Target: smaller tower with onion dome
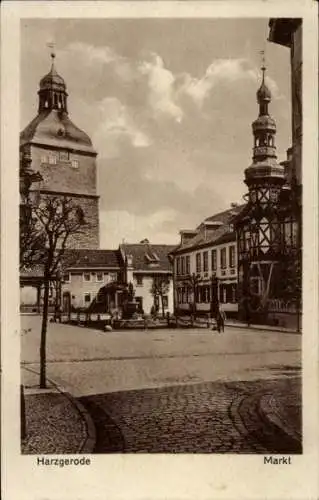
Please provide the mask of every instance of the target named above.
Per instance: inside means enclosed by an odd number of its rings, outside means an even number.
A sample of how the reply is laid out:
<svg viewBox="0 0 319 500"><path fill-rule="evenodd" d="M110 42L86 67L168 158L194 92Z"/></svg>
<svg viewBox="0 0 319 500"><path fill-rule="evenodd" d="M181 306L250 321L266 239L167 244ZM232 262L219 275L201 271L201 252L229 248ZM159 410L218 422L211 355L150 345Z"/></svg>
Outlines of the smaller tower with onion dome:
<svg viewBox="0 0 319 500"><path fill-rule="evenodd" d="M99 219L98 204L99 198L96 191L97 175L96 170L96 160L97 154L88 135L70 120L68 112L68 95L65 81L58 73L55 67L55 54L52 50L51 57L51 70L40 81L38 93L38 114L26 127L20 134L20 153L22 157L27 150L33 170L39 172L42 178L39 195L66 196L73 199L75 204L79 205L83 211L88 225L85 233L76 235L69 239L69 246L75 248L92 249L99 247Z"/></svg>
<svg viewBox="0 0 319 500"><path fill-rule="evenodd" d="M247 205L236 221L236 226L238 242L238 255L239 289L241 297L239 305L243 316L250 316L255 322L266 322L267 309L269 298L275 293L276 279L282 246L280 211L281 195L282 187L285 182L285 174L284 167L277 162L275 139L276 133L276 123L269 113L269 105L271 101L271 93L266 82L266 69L263 63L262 68L262 81L257 93L257 101L259 108L259 114L256 120L252 123L253 139L253 156L251 165L245 170L245 182L248 188Z"/></svg>

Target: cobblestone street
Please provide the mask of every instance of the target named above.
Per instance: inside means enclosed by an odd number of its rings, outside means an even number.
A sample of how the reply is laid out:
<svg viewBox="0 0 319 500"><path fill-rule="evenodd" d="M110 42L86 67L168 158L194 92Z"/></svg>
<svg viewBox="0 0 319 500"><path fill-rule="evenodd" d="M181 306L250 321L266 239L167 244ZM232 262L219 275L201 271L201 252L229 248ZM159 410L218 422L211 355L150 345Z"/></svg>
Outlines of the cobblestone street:
<svg viewBox="0 0 319 500"><path fill-rule="evenodd" d="M66 391L85 408L94 424L96 433L95 453L276 453L301 453L301 393L300 374L301 362L300 335L269 331L254 331L228 327L222 336L208 329L114 332L105 333L85 328L49 323L47 357L47 377L65 391ZM27 391L32 389L39 366L38 360L39 330L38 318L24 317L23 321L22 352L23 382Z"/></svg>
<svg viewBox="0 0 319 500"><path fill-rule="evenodd" d="M135 391L128 391L88 397L81 400L92 416L96 425L97 435L96 453L115 452L196 453L301 453L301 446L298 440L286 436L282 430L270 424L260 407L260 396L267 394L289 394L293 389L300 397L300 383L298 379L268 381L228 383L208 383ZM295 425L301 426L301 416L299 412L294 418Z"/></svg>

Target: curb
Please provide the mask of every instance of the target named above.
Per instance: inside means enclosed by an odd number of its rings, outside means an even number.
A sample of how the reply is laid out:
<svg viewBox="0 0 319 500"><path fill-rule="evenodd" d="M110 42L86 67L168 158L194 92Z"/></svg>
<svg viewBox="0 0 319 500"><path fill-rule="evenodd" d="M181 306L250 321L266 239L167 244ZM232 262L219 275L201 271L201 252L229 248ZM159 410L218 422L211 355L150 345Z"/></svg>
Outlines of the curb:
<svg viewBox="0 0 319 500"><path fill-rule="evenodd" d="M96 441L96 431L95 426L91 417L91 416L84 406L68 392L62 392L70 401L76 408L85 424L86 433L87 435L84 442L79 449L78 453L87 454L92 453L95 447Z"/></svg>
<svg viewBox="0 0 319 500"><path fill-rule="evenodd" d="M268 400L273 396L269 395L263 395L259 401L259 409L260 413L264 420L271 423L271 424L279 429L283 433L291 439L297 443L301 443L302 436L289 427L289 425L285 425L275 411L271 409L271 404L268 403Z"/></svg>
<svg viewBox="0 0 319 500"><path fill-rule="evenodd" d="M267 325L251 325L249 326L246 324L239 323L239 324L225 322L225 326L250 330L256 330L263 331L276 332L292 334L297 334L301 335L302 334L301 330L299 333L297 330L280 328L276 327L271 327Z"/></svg>
<svg viewBox="0 0 319 500"><path fill-rule="evenodd" d="M92 453L94 449L96 442L96 433L95 426L91 417L89 413L83 405L75 398L70 393L66 391L51 379L47 378L47 382L59 393L67 399L75 407L79 414L81 418L85 428L86 436L81 444L77 453L86 454ZM45 392L52 392L52 388L47 388ZM28 370L38 374L35 370Z"/></svg>
<svg viewBox="0 0 319 500"><path fill-rule="evenodd" d="M260 398L258 406L259 413L265 424L271 427L276 430L279 435L289 442L293 449L292 453L302 453L302 436L297 434L288 426L284 425L282 421L274 411L270 411L265 401L265 397L271 397L269 396L263 395L265 396Z"/></svg>

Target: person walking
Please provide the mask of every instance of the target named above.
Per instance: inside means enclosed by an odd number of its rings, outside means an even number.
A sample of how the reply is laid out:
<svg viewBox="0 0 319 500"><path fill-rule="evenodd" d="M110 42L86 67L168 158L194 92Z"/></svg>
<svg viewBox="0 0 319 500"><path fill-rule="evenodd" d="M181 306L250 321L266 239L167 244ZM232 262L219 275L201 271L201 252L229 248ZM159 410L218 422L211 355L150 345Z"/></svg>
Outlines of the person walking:
<svg viewBox="0 0 319 500"><path fill-rule="evenodd" d="M217 329L219 333L224 332L224 328L226 316L224 311L220 309L218 310L217 319Z"/></svg>

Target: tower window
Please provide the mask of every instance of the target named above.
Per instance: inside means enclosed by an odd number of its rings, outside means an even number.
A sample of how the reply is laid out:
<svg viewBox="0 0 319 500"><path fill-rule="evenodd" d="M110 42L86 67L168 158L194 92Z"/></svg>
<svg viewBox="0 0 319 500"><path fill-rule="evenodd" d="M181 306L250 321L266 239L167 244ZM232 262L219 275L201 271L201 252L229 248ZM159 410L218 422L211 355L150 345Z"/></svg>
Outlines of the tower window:
<svg viewBox="0 0 319 500"><path fill-rule="evenodd" d="M60 151L59 155L59 159L62 161L68 161L69 159L69 152L67 151Z"/></svg>
<svg viewBox="0 0 319 500"><path fill-rule="evenodd" d="M71 162L71 164L72 168L76 168L75 169L79 168L79 162L78 160L74 160L74 158Z"/></svg>

